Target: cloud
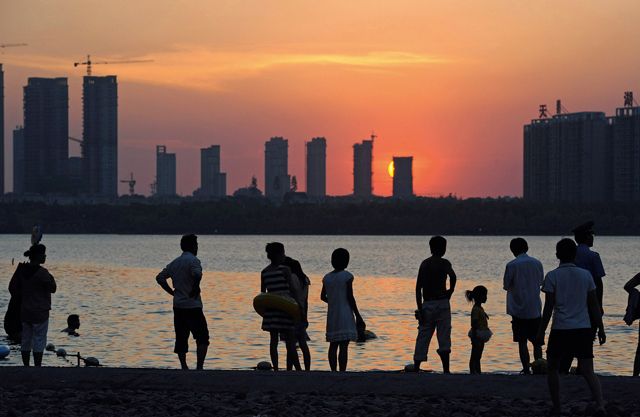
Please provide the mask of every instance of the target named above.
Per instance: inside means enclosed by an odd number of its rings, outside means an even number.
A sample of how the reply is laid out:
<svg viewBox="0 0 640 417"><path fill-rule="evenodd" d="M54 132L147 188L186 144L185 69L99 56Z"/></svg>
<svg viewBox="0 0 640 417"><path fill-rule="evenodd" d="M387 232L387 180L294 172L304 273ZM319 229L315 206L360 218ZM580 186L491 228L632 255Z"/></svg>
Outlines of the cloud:
<svg viewBox="0 0 640 417"><path fill-rule="evenodd" d="M240 79L256 77L263 73L278 67L315 67L322 66L360 70L383 70L448 63L448 59L441 57L419 53L402 51L375 51L364 53L302 53L280 52L269 53L259 52L239 52L213 51L205 48L182 46L170 51L158 52L146 56L126 57L92 57L93 61L144 60L152 58L153 62L115 65L94 65L93 71L94 75L116 73L121 79L136 82L202 90L224 90L227 82ZM73 68L71 64L79 59L31 55L19 55L11 59L10 63L22 67L84 75L84 67Z"/></svg>

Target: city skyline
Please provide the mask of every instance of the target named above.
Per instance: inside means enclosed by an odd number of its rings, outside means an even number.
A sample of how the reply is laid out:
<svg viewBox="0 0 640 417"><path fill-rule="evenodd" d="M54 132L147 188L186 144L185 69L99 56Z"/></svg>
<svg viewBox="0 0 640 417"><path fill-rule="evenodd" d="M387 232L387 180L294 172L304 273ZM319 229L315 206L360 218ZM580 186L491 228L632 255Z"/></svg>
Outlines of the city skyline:
<svg viewBox="0 0 640 417"><path fill-rule="evenodd" d="M373 130L379 135L374 152L374 194L391 196L392 182L385 169L394 155L414 155L414 194L432 196L453 194L464 197L479 196L522 195L522 126L537 115L537 106L561 98L570 111L599 109L611 114L620 104L622 91L637 90L640 58L630 53L640 30L634 22L640 5L626 0L599 5L570 1L559 4L506 4L497 1L444 3L401 1L395 4L329 1L319 5L306 2L268 6L256 1L238 4L194 1L186 5L141 0L134 8L118 1L101 5L100 14L90 4L72 0L55 6L43 1L38 7L47 20L32 13L32 6L15 2L4 5L0 23L1 41L29 43L27 47L6 49L0 58L5 70L5 132L6 189L11 189L11 131L22 122L20 89L29 77L68 77L70 136L82 137L81 86L85 68L72 66L90 52L95 59L154 59L154 63L94 66L95 75L117 74L119 86L119 118L118 181L135 172L138 192L147 194L154 177L154 144L162 142L185 159L179 173L178 194L188 195L199 186L199 149L215 142L225 149L221 170L227 173L228 191L248 185L252 174L257 176L262 189L263 157L252 151L273 135L289 139L290 172L305 191L305 140L322 135L332 144L327 149L327 161L336 161L327 174L327 195L351 194L351 145ZM119 195L127 194L127 185L119 182ZM79 155L77 144L72 144L71 155ZM148 25L137 24L143 16Z"/></svg>

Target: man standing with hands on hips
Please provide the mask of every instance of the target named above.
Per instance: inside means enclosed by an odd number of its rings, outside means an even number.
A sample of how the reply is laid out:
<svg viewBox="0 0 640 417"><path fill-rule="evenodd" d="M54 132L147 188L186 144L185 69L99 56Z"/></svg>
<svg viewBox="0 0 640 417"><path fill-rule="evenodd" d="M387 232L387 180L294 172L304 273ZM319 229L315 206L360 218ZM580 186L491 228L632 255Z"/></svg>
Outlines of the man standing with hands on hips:
<svg viewBox="0 0 640 417"><path fill-rule="evenodd" d="M197 257L198 245L196 235L190 234L182 237L180 244L183 253L169 264L157 275L156 280L165 291L173 297L174 323L176 338L174 351L178 356L182 369L187 369L186 354L188 350L188 340L190 333L194 336L197 346L197 369L202 371L209 344L209 334L206 319L203 313L203 306L200 294L200 282L202 278L202 269L200 261ZM174 287L169 286L167 282L170 277Z"/></svg>

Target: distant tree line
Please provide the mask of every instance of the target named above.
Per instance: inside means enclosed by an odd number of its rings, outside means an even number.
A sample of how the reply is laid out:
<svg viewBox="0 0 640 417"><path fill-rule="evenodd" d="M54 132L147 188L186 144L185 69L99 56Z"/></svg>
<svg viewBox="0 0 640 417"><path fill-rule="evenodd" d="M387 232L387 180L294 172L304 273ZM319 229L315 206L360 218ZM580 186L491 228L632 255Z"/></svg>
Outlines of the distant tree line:
<svg viewBox="0 0 640 417"><path fill-rule="evenodd" d="M133 203L109 205L61 205L30 202L0 203L0 233L29 233L33 224L41 224L46 233L145 234L180 234L188 232L203 234L317 234L322 235L343 234L366 235L569 235L572 228L586 220L596 220L596 233L610 235L640 235L640 208L638 204L567 205L534 204L515 198L481 198L460 199L453 197L404 199L378 198L368 201L358 201L348 198L332 198L316 203L285 203L277 206L264 199L230 198L218 201L187 201L163 204Z"/></svg>

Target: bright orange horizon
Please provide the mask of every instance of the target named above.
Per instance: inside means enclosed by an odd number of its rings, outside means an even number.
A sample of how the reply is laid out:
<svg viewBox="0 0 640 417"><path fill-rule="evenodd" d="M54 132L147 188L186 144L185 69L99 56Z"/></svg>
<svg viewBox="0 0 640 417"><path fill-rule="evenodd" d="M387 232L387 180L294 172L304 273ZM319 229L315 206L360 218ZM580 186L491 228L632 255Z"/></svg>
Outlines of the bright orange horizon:
<svg viewBox="0 0 640 417"><path fill-rule="evenodd" d="M327 193L335 196L352 193L352 146L374 132L378 135L374 147L374 193L390 196L393 182L386 169L393 156L414 156L414 191L419 195L497 196L522 194L522 126L537 116L537 105L561 99L568 111L599 110L610 114L621 105L624 90L639 90L640 58L635 52L640 29L636 23L640 3L624 0L596 3L571 0L563 2L445 1L292 1L153 1L149 0L104 2L72 0L53 3L43 0L2 4L0 12L0 43L28 43L27 47L3 49L0 55L5 71L6 168L11 169L11 129L22 122L22 88L30 76L68 76L70 87L70 135L81 136L81 79L85 69L71 65L91 53L93 60L154 59L152 63L94 66L94 74L119 76L119 176L124 179L133 171L138 183L137 192L147 194L155 173L155 144L163 144L177 154L179 194L190 195L199 185L199 149L214 144L222 145L222 170L227 173L229 193L248 184L254 174L263 190L264 142L274 135L289 139L289 171L298 177L299 188L305 190L305 142L316 136L327 137ZM11 172L7 172L7 189L12 189ZM120 184L120 194L127 193L126 184Z"/></svg>

